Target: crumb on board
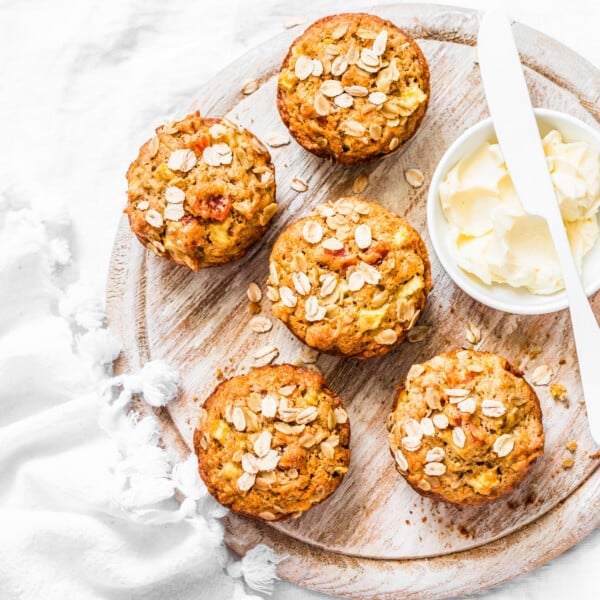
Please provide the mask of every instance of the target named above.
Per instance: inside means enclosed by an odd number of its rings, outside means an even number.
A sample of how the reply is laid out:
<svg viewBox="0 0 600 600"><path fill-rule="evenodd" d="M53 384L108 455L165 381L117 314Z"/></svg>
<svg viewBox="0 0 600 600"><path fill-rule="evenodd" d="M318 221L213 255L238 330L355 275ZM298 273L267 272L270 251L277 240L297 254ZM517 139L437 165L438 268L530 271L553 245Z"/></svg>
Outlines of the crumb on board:
<svg viewBox="0 0 600 600"><path fill-rule="evenodd" d="M261 307L259 303L253 302L249 302L248 304L248 308L251 314L257 314L261 312Z"/></svg>
<svg viewBox="0 0 600 600"><path fill-rule="evenodd" d="M562 468L564 469L568 469L573 467L575 460L571 457L564 457L562 461Z"/></svg>
<svg viewBox="0 0 600 600"><path fill-rule="evenodd" d="M573 453L575 452L578 446L578 442L576 440L572 440L568 442L566 446L567 450L568 450Z"/></svg>
<svg viewBox="0 0 600 600"><path fill-rule="evenodd" d="M557 382L553 382L550 386L550 394L553 399L557 401L563 402L567 401L567 391L564 385Z"/></svg>
<svg viewBox="0 0 600 600"><path fill-rule="evenodd" d="M530 359L534 359L541 354L541 349L536 347L532 348L530 348L528 354L530 358Z"/></svg>
<svg viewBox="0 0 600 600"><path fill-rule="evenodd" d="M215 377L220 380L223 378L224 374L222 369L218 368L215 372Z"/></svg>

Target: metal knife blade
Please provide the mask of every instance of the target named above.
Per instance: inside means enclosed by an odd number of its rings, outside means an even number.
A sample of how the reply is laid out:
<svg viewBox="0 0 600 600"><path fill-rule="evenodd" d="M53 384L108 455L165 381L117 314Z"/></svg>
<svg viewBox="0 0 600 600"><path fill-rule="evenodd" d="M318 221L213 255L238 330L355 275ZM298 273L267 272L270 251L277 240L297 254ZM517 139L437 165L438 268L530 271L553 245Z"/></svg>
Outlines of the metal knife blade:
<svg viewBox="0 0 600 600"><path fill-rule="evenodd" d="M496 133L507 167L524 208L528 213L541 216L545 218L549 211L559 212L554 191L519 57L509 21L500 9L486 12L481 21L478 38L478 57L481 75L488 105Z"/></svg>

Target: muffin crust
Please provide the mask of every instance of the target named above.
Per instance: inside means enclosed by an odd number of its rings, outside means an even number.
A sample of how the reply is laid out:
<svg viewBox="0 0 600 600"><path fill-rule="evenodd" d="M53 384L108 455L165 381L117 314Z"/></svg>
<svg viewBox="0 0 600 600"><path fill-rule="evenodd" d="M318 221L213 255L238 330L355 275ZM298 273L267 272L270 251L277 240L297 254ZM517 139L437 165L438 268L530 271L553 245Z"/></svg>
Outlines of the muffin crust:
<svg viewBox="0 0 600 600"><path fill-rule="evenodd" d="M276 211L274 170L269 152L252 133L224 119L204 118L197 111L181 120L157 128L155 137L145 143L127 172L128 188L128 205L125 211L129 218L131 230L145 247L157 255L194 270L226 263L239 258L262 236Z"/></svg>
<svg viewBox="0 0 600 600"><path fill-rule="evenodd" d="M425 114L429 97L429 71L426 59L415 41L392 23L373 15L350 13L326 17L315 22L293 43L283 62L278 80L277 103L281 117L291 133L304 148L319 156L350 164L386 155L398 148L415 133Z"/></svg>
<svg viewBox="0 0 600 600"><path fill-rule="evenodd" d="M252 369L248 374L234 377L220 384L201 409L194 437L194 446L198 458L199 472L209 491L220 503L239 513L271 521L295 518L333 493L348 469L350 458L350 426L348 416L338 396L328 389L322 375L309 369L283 364Z"/></svg>
<svg viewBox="0 0 600 600"><path fill-rule="evenodd" d="M540 405L537 396L520 371L503 358L494 354L469 350L457 350L434 357L425 363L413 365L397 397L394 410L388 417L389 444L397 469L411 486L422 495L460 505L479 504L493 500L513 490L525 476L538 456L543 454L544 438Z"/></svg>
<svg viewBox="0 0 600 600"><path fill-rule="evenodd" d="M267 295L272 302L272 312L298 337L308 345L318 350L337 355L366 358L385 354L401 343L421 312L431 287L430 265L426 248L418 233L402 218L373 202L351 197L345 197L319 206L306 217L289 226L278 238L271 253Z"/></svg>

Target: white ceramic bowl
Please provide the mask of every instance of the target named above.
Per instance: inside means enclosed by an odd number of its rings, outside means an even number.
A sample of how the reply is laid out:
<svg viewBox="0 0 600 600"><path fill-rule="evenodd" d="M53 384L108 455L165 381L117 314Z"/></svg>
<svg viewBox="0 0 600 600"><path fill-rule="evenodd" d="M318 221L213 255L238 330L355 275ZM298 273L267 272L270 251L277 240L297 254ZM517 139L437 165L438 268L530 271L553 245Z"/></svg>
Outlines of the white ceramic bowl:
<svg viewBox="0 0 600 600"><path fill-rule="evenodd" d="M443 214L439 197L439 184L460 159L473 153L485 142L497 142L491 119L487 118L466 131L446 150L433 175L428 195L427 206L427 217L429 234L436 254L445 270L455 283L467 294L484 305L507 312L521 314L546 314L566 308L568 304L564 290L550 295L539 295L531 293L523 288L514 288L506 284L497 284L487 285L458 266L452 254L449 226ZM542 137L554 128L562 133L565 142L584 141L600 148L600 131L567 114L547 109L535 109L538 126ZM600 289L600 239L583 261L583 285L588 296Z"/></svg>

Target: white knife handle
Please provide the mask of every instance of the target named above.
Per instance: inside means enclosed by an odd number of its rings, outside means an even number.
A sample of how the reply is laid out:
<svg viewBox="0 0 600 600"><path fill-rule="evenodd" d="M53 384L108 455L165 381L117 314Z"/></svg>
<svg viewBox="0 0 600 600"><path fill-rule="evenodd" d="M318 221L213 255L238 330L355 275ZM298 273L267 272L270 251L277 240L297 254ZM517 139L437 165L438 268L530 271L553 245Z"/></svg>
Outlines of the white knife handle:
<svg viewBox="0 0 600 600"><path fill-rule="evenodd" d="M594 440L600 445L600 328L587 298L578 274L571 250L566 231L557 204L557 209L549 214L547 221L559 260L568 299L573 332L580 371L580 375L588 416L590 431Z"/></svg>

